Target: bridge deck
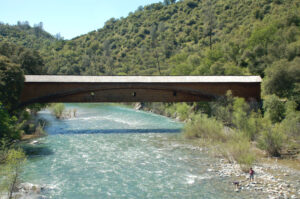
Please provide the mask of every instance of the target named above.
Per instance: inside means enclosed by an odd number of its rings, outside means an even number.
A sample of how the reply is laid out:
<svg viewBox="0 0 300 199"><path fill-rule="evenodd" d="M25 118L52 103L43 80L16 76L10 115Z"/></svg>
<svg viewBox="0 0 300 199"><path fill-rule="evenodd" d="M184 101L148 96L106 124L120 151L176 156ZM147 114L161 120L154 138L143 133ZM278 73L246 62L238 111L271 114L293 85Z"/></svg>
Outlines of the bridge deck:
<svg viewBox="0 0 300 199"><path fill-rule="evenodd" d="M234 96L244 97L248 100L253 99L260 100L260 90L261 78L258 76L71 76L27 75L25 78L24 88L21 97L21 105L25 105L38 102L115 102L179 102L208 101L225 94L227 90L231 90Z"/></svg>

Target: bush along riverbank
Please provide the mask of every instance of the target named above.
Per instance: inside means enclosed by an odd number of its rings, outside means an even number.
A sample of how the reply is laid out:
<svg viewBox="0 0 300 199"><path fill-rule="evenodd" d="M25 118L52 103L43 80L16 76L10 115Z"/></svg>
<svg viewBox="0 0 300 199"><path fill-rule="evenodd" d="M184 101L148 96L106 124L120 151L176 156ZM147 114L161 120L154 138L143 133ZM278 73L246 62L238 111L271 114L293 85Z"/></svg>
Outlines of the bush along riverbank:
<svg viewBox="0 0 300 199"><path fill-rule="evenodd" d="M23 166L26 161L26 154L20 146L21 141L29 141L46 135L44 128L46 125L46 121L40 119L36 119L36 115L38 111L42 109L45 105L36 104L24 109L20 110L9 113L5 107L0 107L0 118L1 116L0 129L0 198L16 198L16 194L19 190L19 187L21 183L20 175Z"/></svg>
<svg viewBox="0 0 300 199"><path fill-rule="evenodd" d="M9 198L7 199L15 198L15 192L18 191L18 185L20 184L20 180L19 176L22 170L22 167L26 160L26 156L23 150L10 143L6 143L3 139L1 142L0 155L0 198Z"/></svg>
<svg viewBox="0 0 300 199"><path fill-rule="evenodd" d="M47 121L41 118L37 119L36 114L37 116L37 112L46 107L46 105L38 105L41 106L37 109L27 108L25 113L27 114L26 119L24 123L25 124L23 130L23 132L21 138L22 141L27 141L41 137L46 136L47 134L44 130L48 123L47 122Z"/></svg>
<svg viewBox="0 0 300 199"><path fill-rule="evenodd" d="M300 181L292 178L290 179L286 176L300 176L300 167L293 165L300 165L300 113L297 109L297 104L291 100L283 100L274 95L264 96L264 100L262 104L254 102L246 102L245 99L233 97L230 90L226 96L209 103L182 103L170 104L159 103L147 104L149 103L136 104L135 108L145 110L177 119L186 123L182 133L186 139L199 140L199 144L207 148L215 155L221 158L221 162L214 165L219 169L212 169L220 174L221 177L230 176L237 179L240 185L239 190L265 191L271 198L285 197L300 198ZM257 177L255 181L250 183L248 179L249 175L248 173L250 166L256 170ZM284 160L290 164L283 164L279 161L274 160Z"/></svg>
<svg viewBox="0 0 300 199"><path fill-rule="evenodd" d="M74 119L77 115L77 109L71 109L73 110L69 109L68 111L63 103L53 103L48 106L48 107L51 111L52 114L58 119L66 119L74 117Z"/></svg>

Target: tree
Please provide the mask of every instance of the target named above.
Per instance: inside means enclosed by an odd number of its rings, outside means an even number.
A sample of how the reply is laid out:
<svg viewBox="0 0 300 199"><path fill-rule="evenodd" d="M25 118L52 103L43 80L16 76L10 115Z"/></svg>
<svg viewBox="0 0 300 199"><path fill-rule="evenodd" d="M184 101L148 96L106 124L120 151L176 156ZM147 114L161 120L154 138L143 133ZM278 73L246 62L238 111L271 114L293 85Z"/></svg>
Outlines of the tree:
<svg viewBox="0 0 300 199"><path fill-rule="evenodd" d="M151 46L154 51L154 56L156 60L157 68L160 75L161 75L161 71L160 67L159 56L157 48L158 44L158 33L159 33L158 29L158 25L156 23L152 25L152 28L150 32L151 42Z"/></svg>
<svg viewBox="0 0 300 199"><path fill-rule="evenodd" d="M37 37L40 37L42 32L43 32L43 23L41 22L39 23L34 25L34 32Z"/></svg>
<svg viewBox="0 0 300 199"><path fill-rule="evenodd" d="M17 106L19 102L19 98L21 94L23 86L24 81L24 77L23 72L20 66L11 62L8 58L5 57L0 55L0 100L3 104L4 108L10 112L14 110Z"/></svg>
<svg viewBox="0 0 300 199"><path fill-rule="evenodd" d="M280 60L279 62L275 62L272 66L267 68L266 71L266 77L263 83L264 92L267 94L275 94L281 97L289 97L293 88L293 79L291 75L288 70L288 67L289 63L285 60Z"/></svg>
<svg viewBox="0 0 300 199"><path fill-rule="evenodd" d="M15 117L10 117L9 113L7 111L4 106L0 102L0 140L4 139L4 138L9 140L9 141L13 140L18 139L20 138L20 134L18 130L14 127L16 127L17 118Z"/></svg>
<svg viewBox="0 0 300 199"><path fill-rule="evenodd" d="M265 127L263 131L261 133L258 146L263 149L267 151L271 156L280 157L282 147L283 147L285 142L287 138L286 136L280 127L281 127L279 123L273 126L269 125L270 126L263 126Z"/></svg>
<svg viewBox="0 0 300 199"><path fill-rule="evenodd" d="M26 50L22 52L19 57L19 61L21 65L21 67L24 71L25 74L30 75L36 75L45 73L43 71L43 69L44 63L42 58L37 51L27 50Z"/></svg>
<svg viewBox="0 0 300 199"><path fill-rule="evenodd" d="M62 34L58 33L55 35L55 38L58 40L64 40L64 37L60 35Z"/></svg>
<svg viewBox="0 0 300 199"><path fill-rule="evenodd" d="M144 9L144 7L143 6L139 6L137 9L137 11L143 11Z"/></svg>
<svg viewBox="0 0 300 199"><path fill-rule="evenodd" d="M9 149L7 152L6 156L4 169L1 169L1 173L0 171L1 177L3 174L6 180L0 182L1 187L3 187L7 193L9 199L13 199L13 194L16 190L19 183L19 177L22 170L22 167L26 160L26 157L24 152L20 149Z"/></svg>
<svg viewBox="0 0 300 199"><path fill-rule="evenodd" d="M272 122L273 123L281 122L284 118L285 116L285 107L283 102L275 95L270 95L269 97L268 95L264 101L263 107L265 111L265 115L270 118L270 119Z"/></svg>
<svg viewBox="0 0 300 199"><path fill-rule="evenodd" d="M208 0L207 3L207 9L205 13L205 17L207 22L207 27L206 31L208 36L209 36L209 44L211 50L212 48L212 37L214 34L214 30L216 26L216 19L214 11L213 4L212 0Z"/></svg>
<svg viewBox="0 0 300 199"><path fill-rule="evenodd" d="M275 33L277 32L278 28L277 29L277 24L270 24L270 25L262 27L257 27L252 33L249 39L248 44L252 47L254 47L261 44L266 50L267 48L269 43L273 41L275 37Z"/></svg>
<svg viewBox="0 0 300 199"><path fill-rule="evenodd" d="M188 1L186 3L188 7L193 9L194 8L198 6L197 2L196 2L192 0Z"/></svg>
<svg viewBox="0 0 300 199"><path fill-rule="evenodd" d="M171 4L171 1L169 0L164 0L163 3L166 7L167 6Z"/></svg>
<svg viewBox="0 0 300 199"><path fill-rule="evenodd" d="M263 90L265 94L275 94L280 97L282 98L286 98L295 100L299 105L300 103L300 93L299 95L300 87L300 70L299 66L300 62L300 58L295 58L292 62L288 62L286 59L275 62L269 67L266 70L266 77L263 82Z"/></svg>

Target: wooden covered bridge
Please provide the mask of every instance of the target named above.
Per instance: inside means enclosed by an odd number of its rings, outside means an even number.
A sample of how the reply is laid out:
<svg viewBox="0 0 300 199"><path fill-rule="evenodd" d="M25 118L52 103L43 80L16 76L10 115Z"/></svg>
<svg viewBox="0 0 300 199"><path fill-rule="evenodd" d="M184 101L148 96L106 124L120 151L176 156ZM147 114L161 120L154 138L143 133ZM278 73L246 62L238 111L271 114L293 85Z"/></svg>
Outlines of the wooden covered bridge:
<svg viewBox="0 0 300 199"><path fill-rule="evenodd" d="M24 88L21 97L21 105L27 105L33 103L66 102L182 102L209 101L225 94L227 90L231 90L234 96L244 97L247 100L260 100L261 77L257 76L60 76L38 75L27 75L25 78Z"/></svg>

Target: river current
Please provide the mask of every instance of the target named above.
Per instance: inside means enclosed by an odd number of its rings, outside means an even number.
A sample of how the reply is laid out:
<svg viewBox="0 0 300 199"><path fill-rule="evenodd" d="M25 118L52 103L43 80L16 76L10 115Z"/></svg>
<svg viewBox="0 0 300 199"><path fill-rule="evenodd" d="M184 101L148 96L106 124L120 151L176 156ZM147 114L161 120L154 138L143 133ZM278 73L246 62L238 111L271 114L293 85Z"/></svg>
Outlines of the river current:
<svg viewBox="0 0 300 199"><path fill-rule="evenodd" d="M47 188L36 198L74 199L119 198L173 198L249 198L256 197L248 193L237 193L233 192L232 178L220 178L216 173L208 171L215 160L199 147L194 146L182 137L180 131L184 125L168 118L145 112L108 104L66 104L68 109L77 109L77 117L68 119L57 120L47 110L39 112L39 117L44 118L50 122L46 129L48 136L39 139L37 144L29 144L24 148L29 155L22 174L22 181L44 186Z"/></svg>

